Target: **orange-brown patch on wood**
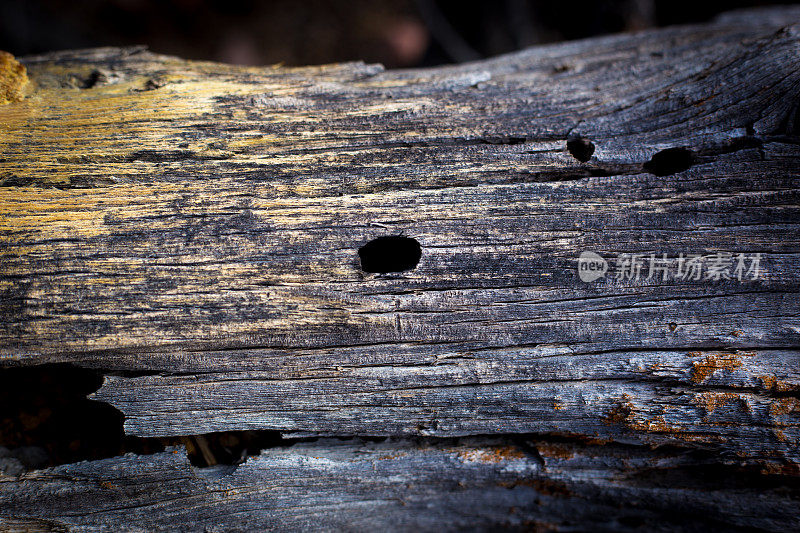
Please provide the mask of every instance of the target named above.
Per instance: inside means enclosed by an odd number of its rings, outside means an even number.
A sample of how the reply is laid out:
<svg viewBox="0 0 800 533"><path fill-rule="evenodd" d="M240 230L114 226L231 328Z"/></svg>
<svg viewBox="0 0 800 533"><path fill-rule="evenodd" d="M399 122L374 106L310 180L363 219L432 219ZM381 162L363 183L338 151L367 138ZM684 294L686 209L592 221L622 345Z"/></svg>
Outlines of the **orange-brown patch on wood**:
<svg viewBox="0 0 800 533"><path fill-rule="evenodd" d="M758 376L758 379L761 381L764 388L773 392L788 392L800 390L800 386L781 380L774 376L768 376Z"/></svg>
<svg viewBox="0 0 800 533"><path fill-rule="evenodd" d="M395 453L385 454L378 457L379 460L392 460L408 455L404 452L397 452Z"/></svg>
<svg viewBox="0 0 800 533"><path fill-rule="evenodd" d="M702 361L693 361L691 378L692 382L700 384L709 378L718 370L723 370L732 371L742 366L743 363L740 357L746 357L753 356L753 353L745 353L739 352L735 353L718 352L716 353L708 353ZM700 356L701 352L691 352L690 356Z"/></svg>
<svg viewBox="0 0 800 533"><path fill-rule="evenodd" d="M770 414L773 416L778 416L793 413L800 413L800 399L788 397L786 398L780 398L771 403L770 410Z"/></svg>
<svg viewBox="0 0 800 533"><path fill-rule="evenodd" d="M13 55L7 52L0 50L0 105L6 104L23 100L24 96L23 89L28 82L28 79L25 67L16 60Z"/></svg>
<svg viewBox="0 0 800 533"><path fill-rule="evenodd" d="M627 424L631 422L633 418L634 406L627 395L623 395L623 397L619 403L609 411L605 418L605 422L611 424Z"/></svg>
<svg viewBox="0 0 800 533"><path fill-rule="evenodd" d="M760 473L767 475L784 475L800 477L800 464L790 461L783 464L772 463L772 462L763 464L760 469Z"/></svg>
<svg viewBox="0 0 800 533"><path fill-rule="evenodd" d="M719 408L736 401L742 401L742 398L737 394L729 392L704 392L693 395L692 402L704 408L708 414L712 413Z"/></svg>
<svg viewBox="0 0 800 533"><path fill-rule="evenodd" d="M458 453L459 458L464 462L477 462L495 464L506 461L525 458L526 456L524 452L517 448L512 446L498 446L462 451Z"/></svg>

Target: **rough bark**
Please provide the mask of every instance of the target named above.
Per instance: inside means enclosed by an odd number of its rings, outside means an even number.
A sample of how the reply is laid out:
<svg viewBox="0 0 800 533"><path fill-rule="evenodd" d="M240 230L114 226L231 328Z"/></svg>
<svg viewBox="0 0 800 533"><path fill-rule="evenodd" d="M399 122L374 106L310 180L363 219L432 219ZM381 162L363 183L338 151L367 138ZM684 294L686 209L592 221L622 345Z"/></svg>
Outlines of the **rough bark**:
<svg viewBox="0 0 800 533"><path fill-rule="evenodd" d="M501 518L495 503L518 508L525 517L566 527L581 505L606 514L610 499L641 495L653 504L641 518L646 526L669 506L699 517L718 504L732 526L794 529L797 514L775 518L798 492L762 492L755 482L728 487L694 487L689 471L694 455L677 455L662 464L656 445L710 454L721 469L747 467L793 483L800 457L800 304L800 136L800 10L792 8L725 16L712 23L540 47L482 62L423 70L393 71L359 63L305 68L248 68L184 61L135 49L70 51L23 59L31 80L24 100L0 107L0 360L4 365L66 362L106 370L110 375L94 397L122 410L129 435L164 436L248 429L276 429L290 435L377 436L557 435L578 451L586 437L610 444L590 447L600 458L619 453L670 472L677 486L650 491L640 484L604 485L637 465L567 461L570 475L545 479L581 484L580 497L556 495L550 512L531 507L542 465L524 455L519 472L503 461L482 463L463 480L463 464L405 441L386 443L417 459L331 465L342 485L324 486L330 474L294 457L305 481L295 487L293 503L311 507L327 527L345 524L365 509L387 512L384 523L438 528L466 505L491 524L522 525L523 518ZM757 279L601 279L587 284L578 278L577 259L582 250L612 257L622 254L760 254L762 273ZM137 463L157 478L175 470L209 514L192 518L200 527L219 514L246 512L241 499L219 496L216 473L202 483L180 457L128 457L30 474L23 484L5 481L0 498L18 497L30 483L44 483L59 510L83 489L60 477L63 469L119 469L121 478L135 484ZM363 273L357 250L372 238L401 234L418 240L423 252L417 268L398 274ZM373 481L347 479L379 464L406 470L425 498L444 502L445 510L372 502ZM319 444L262 455L228 481L233 488L274 482L273 465L317 447L320 454L354 453L359 444ZM85 526L122 519L115 511L65 515L17 507L7 516ZM188 518L166 489L142 495L145 514L154 526ZM509 491L487 489L484 503L474 503L488 483L506 483L506 467L534 484ZM291 512L267 506L257 524L306 524ZM381 489L396 495L406 489L390 484ZM425 482L428 467L441 475ZM442 483L466 486L451 493Z"/></svg>

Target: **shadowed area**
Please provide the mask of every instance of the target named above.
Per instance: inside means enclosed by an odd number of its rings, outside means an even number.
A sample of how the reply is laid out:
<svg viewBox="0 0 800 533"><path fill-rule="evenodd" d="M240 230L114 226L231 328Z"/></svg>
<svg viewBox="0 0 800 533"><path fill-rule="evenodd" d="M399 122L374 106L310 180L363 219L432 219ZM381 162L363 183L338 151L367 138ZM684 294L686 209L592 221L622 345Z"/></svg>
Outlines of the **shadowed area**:
<svg viewBox="0 0 800 533"><path fill-rule="evenodd" d="M0 471L13 476L27 470L63 464L120 456L126 453L149 454L163 451L168 445L184 445L192 465L204 467L219 464L237 464L244 461L248 455L257 454L264 448L290 444L298 440L282 439L277 431L236 431L168 438L145 438L125 436L123 430L123 414L109 404L90 400L86 396L98 389L102 383L102 375L99 371L84 369L69 364L50 364L29 368L12 368L0 370Z"/></svg>

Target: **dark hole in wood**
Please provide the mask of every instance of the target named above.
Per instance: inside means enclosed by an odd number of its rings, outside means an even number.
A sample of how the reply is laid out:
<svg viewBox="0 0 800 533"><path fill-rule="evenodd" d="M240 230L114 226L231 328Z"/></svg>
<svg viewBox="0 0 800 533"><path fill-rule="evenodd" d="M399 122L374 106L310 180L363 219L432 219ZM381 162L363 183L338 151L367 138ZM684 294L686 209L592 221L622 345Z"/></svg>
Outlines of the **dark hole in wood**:
<svg viewBox="0 0 800 533"><path fill-rule="evenodd" d="M582 138L574 138L567 141L567 148L571 155L581 162L588 162L593 155L595 148L594 144L589 140Z"/></svg>
<svg viewBox="0 0 800 533"><path fill-rule="evenodd" d="M109 404L89 400L85 397L99 388L102 383L102 373L61 364L39 366L31 368L13 368L0 370L0 445L6 449L0 451L2 466L7 472L21 469L25 470L79 461L112 457L126 452L149 453L164 450L159 442L148 442L144 439L126 438L122 432L123 415Z"/></svg>
<svg viewBox="0 0 800 533"><path fill-rule="evenodd" d="M126 436L123 430L124 416L111 405L86 398L101 386L103 379L102 372L84 369L66 364L57 364L23 368L0 369L0 471L11 476L30 470L85 460L94 460L119 456L127 453L148 454L163 451L167 445L184 445L191 464L201 467L223 464L233 465L243 462L247 456L259 453L262 449L293 444L301 439L283 439L277 430L236 431L164 438L146 438Z"/></svg>
<svg viewBox="0 0 800 533"><path fill-rule="evenodd" d="M107 76L99 70L93 70L90 74L86 79L81 82L81 88L88 89L102 84L107 81Z"/></svg>
<svg viewBox="0 0 800 533"><path fill-rule="evenodd" d="M415 239L403 236L385 236L374 239L358 249L362 271L373 273L381 273L400 272L412 269L416 267L421 257L421 246Z"/></svg>
<svg viewBox="0 0 800 533"><path fill-rule="evenodd" d="M182 444L186 449L188 458L193 466L204 467L218 465L237 465L243 463L248 456L257 455L264 449L282 446L288 446L303 440L315 440L313 439L285 439L281 437L280 432L272 430L247 430L210 433L206 434L158 439L168 445Z"/></svg>
<svg viewBox="0 0 800 533"><path fill-rule="evenodd" d="M670 331L676 331L677 327L677 325L675 322L671 322L670 324L669 322L669 327Z"/></svg>
<svg viewBox="0 0 800 533"><path fill-rule="evenodd" d="M674 174L688 169L694 164L695 158L694 153L686 148L678 147L663 150L654 154L650 160L642 166L645 171L658 176L664 176Z"/></svg>

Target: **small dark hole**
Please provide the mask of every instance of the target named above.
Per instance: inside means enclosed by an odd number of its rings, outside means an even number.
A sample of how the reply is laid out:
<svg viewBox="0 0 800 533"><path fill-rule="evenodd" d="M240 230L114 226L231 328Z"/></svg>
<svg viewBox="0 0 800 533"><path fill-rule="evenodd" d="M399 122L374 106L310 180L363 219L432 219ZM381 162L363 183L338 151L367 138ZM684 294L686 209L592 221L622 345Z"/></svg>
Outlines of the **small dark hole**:
<svg viewBox="0 0 800 533"><path fill-rule="evenodd" d="M671 322L670 324L669 322L669 327L670 331L675 332L677 328L677 324L673 322Z"/></svg>
<svg viewBox="0 0 800 533"><path fill-rule="evenodd" d="M400 272L412 269L416 267L421 257L421 247L418 241L412 238L401 236L385 236L374 239L358 249L362 271L373 273L379 273Z"/></svg>
<svg viewBox="0 0 800 533"><path fill-rule="evenodd" d="M693 165L695 158L694 154L690 149L679 147L677 148L671 148L658 152L652 156L650 160L643 165L643 169L648 172L658 176L665 176L674 174L688 169Z"/></svg>
<svg viewBox="0 0 800 533"><path fill-rule="evenodd" d="M90 74L82 83L80 87L85 89L92 88L108 81L107 75L98 70L93 70Z"/></svg>
<svg viewBox="0 0 800 533"><path fill-rule="evenodd" d="M589 140L581 138L575 138L567 141L567 148L571 155L581 162L588 162L593 155L595 148L594 144Z"/></svg>
<svg viewBox="0 0 800 533"><path fill-rule="evenodd" d="M247 457L257 455L264 449L283 446L288 446L300 441L300 439L284 439L278 431L269 430L249 431L237 431L221 432L160 439L168 445L182 445L186 448L188 457L192 465L202 467L218 465L237 465L243 463Z"/></svg>

